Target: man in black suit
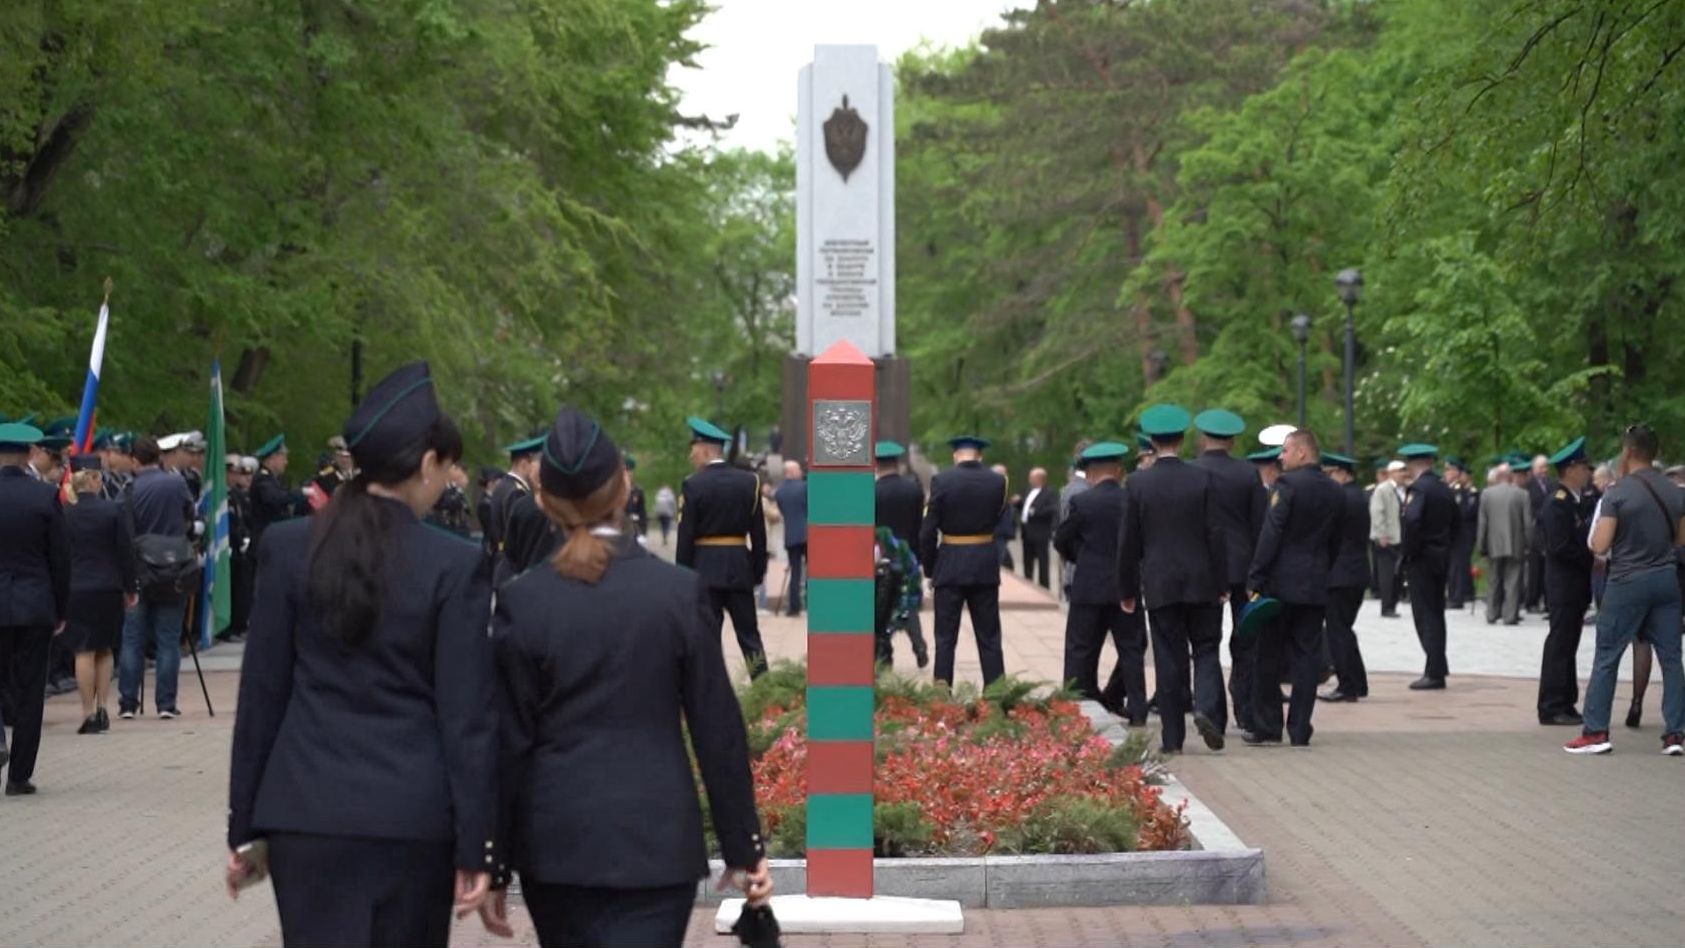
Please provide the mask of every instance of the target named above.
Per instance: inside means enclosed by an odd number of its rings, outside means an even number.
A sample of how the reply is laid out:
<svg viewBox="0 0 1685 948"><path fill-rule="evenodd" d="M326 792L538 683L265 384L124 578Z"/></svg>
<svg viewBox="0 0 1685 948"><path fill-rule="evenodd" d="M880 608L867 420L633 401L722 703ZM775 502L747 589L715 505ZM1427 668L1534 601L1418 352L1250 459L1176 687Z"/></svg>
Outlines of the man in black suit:
<svg viewBox="0 0 1685 948"><path fill-rule="evenodd" d="M1070 585L1062 679L1086 699L1097 700L1136 727L1145 723L1147 717L1144 667L1145 629L1140 612L1125 613L1120 606L1125 596L1119 589L1117 562L1121 525L1126 491L1120 484L1123 460L1129 453L1128 445L1103 441L1086 449L1077 461L1086 472L1089 488L1071 497L1069 510L1056 531L1054 544L1064 561L1076 565ZM1098 664L1103 643L1109 631L1117 651L1117 663L1105 693L1098 687Z"/></svg>
<svg viewBox="0 0 1685 948"><path fill-rule="evenodd" d="M900 463L906 452L904 446L892 441L878 441L874 450L876 469L875 494L875 526L886 528L911 551L918 551L925 503L923 490L916 478L900 473ZM919 610L910 610L905 620L905 626L918 667L922 669L929 664L928 646L922 631L922 622Z"/></svg>
<svg viewBox="0 0 1685 948"><path fill-rule="evenodd" d="M1292 688L1286 725L1293 746L1308 746L1313 732L1311 721L1322 662L1322 630L1328 603L1330 572L1341 550L1346 503L1341 487L1320 469L1321 451L1315 434L1304 428L1290 434L1282 447L1283 474L1271 491L1266 519L1250 568L1248 585L1254 596L1272 596L1284 605L1278 620L1264 624L1257 637L1257 681L1268 684L1280 682L1285 667L1291 674ZM1255 690L1253 717L1258 729L1243 736L1248 745L1278 744L1282 736L1281 705L1272 687Z"/></svg>
<svg viewBox="0 0 1685 948"><path fill-rule="evenodd" d="M255 454L260 466L253 478L249 491L252 520L252 545L254 549L261 541L261 537L270 525L292 518L296 514L303 496L290 491L284 480L288 466L289 455L284 434L274 437L259 448Z"/></svg>
<svg viewBox="0 0 1685 948"><path fill-rule="evenodd" d="M1221 613L1226 594L1227 561L1222 538L1213 513L1217 490L1210 472L1182 462L1178 455L1191 418L1186 410L1174 405L1156 405L1142 413L1142 429L1152 441L1156 455L1151 466L1137 471L1127 486L1118 567L1122 608L1130 614L1145 606L1150 622L1164 751L1179 754L1185 738L1184 686L1192 657L1194 725L1209 748L1222 749L1227 712L1219 654L1222 636Z"/></svg>
<svg viewBox="0 0 1685 948"><path fill-rule="evenodd" d="M994 536L999 567L1010 571L1015 569L1011 541L1018 537L1018 521L1016 510L1020 498L1013 497L1000 511L996 521ZM1001 478L1010 485L1010 476L1005 465L995 464L989 469Z"/></svg>
<svg viewBox="0 0 1685 948"><path fill-rule="evenodd" d="M70 556L65 522L56 489L26 473L31 447L41 441L41 432L29 425L10 423L0 426L0 588L6 591L0 598L0 675L4 675L14 704L11 710L12 739L9 755L3 737L4 722L0 722L0 765L10 760L4 793L9 797L36 793L31 781L39 749L51 637L64 629L69 598Z"/></svg>
<svg viewBox="0 0 1685 948"><path fill-rule="evenodd" d="M936 654L934 679L952 685L962 609L970 611L985 687L1005 674L999 610L1000 568L995 530L1006 514L1010 524L1007 478L982 466L982 453L989 441L966 434L949 440L955 466L937 475L932 481L930 498L921 529L919 555L934 588Z"/></svg>
<svg viewBox="0 0 1685 948"><path fill-rule="evenodd" d="M724 615L730 614L739 646L752 678L765 671L766 657L759 630L754 591L764 580L769 562L760 478L754 473L727 464L723 453L732 436L706 420L694 417L688 420L692 435L690 458L696 471L682 483L676 562L701 574L708 589L716 634L723 627Z"/></svg>
<svg viewBox="0 0 1685 948"><path fill-rule="evenodd" d="M1461 610L1475 598L1472 570L1472 562L1477 533L1481 490L1473 483L1468 467L1459 458L1452 456L1446 460L1447 481L1459 510L1459 527L1452 553L1447 592L1447 609Z"/></svg>
<svg viewBox="0 0 1685 948"><path fill-rule="evenodd" d="M1330 571L1326 627L1326 641L1337 677L1335 688L1317 697L1334 702L1355 701L1368 696L1366 669L1354 628L1370 578L1368 555L1370 540L1369 498L1364 486L1356 481L1356 459L1330 452L1323 454L1322 462L1326 472L1341 488L1345 508L1340 551Z"/></svg>
<svg viewBox="0 0 1685 948"><path fill-rule="evenodd" d="M1543 454L1532 458L1530 473L1526 481L1533 527L1527 560L1525 607L1528 612L1542 612L1546 606L1546 547L1544 533L1539 527L1539 519L1546 505L1556 493L1557 484L1549 477L1550 461Z"/></svg>
<svg viewBox="0 0 1685 948"><path fill-rule="evenodd" d="M1226 410L1212 409L1200 413L1193 422L1200 433L1200 455L1191 463L1212 474L1217 501L1212 511L1224 541L1227 557L1225 583L1230 596L1231 628L1237 628L1246 598L1247 575L1257 539L1262 529L1268 495L1254 463L1231 455L1235 439L1245 431L1244 419ZM1229 645L1231 660L1229 687L1235 721L1242 731L1256 730L1252 721L1255 638L1231 635Z"/></svg>
<svg viewBox="0 0 1685 948"><path fill-rule="evenodd" d="M1046 589L1050 589L1050 545L1059 505L1057 492L1047 488L1048 475L1046 469L1037 467L1031 470L1028 479L1030 489L1018 505L1017 515L1021 526L1024 560L1024 577L1036 581Z"/></svg>
<svg viewBox="0 0 1685 948"><path fill-rule="evenodd" d="M1540 725L1583 725L1583 719L1575 706L1579 699L1576 657L1591 596L1591 582L1594 559L1588 544L1590 523L1597 504L1591 490L1591 468L1584 450L1585 439L1581 436L1549 459L1558 471L1557 488L1538 518L1539 532L1544 533L1546 553L1546 588L1550 629L1543 647L1537 709Z"/></svg>
<svg viewBox="0 0 1685 948"><path fill-rule="evenodd" d="M1402 556L1416 631L1426 656L1424 675L1409 686L1412 690L1443 690L1447 679L1445 603L1446 579L1461 517L1453 494L1433 469L1439 451L1431 444L1407 444L1399 451L1406 461L1410 482L1402 518Z"/></svg>

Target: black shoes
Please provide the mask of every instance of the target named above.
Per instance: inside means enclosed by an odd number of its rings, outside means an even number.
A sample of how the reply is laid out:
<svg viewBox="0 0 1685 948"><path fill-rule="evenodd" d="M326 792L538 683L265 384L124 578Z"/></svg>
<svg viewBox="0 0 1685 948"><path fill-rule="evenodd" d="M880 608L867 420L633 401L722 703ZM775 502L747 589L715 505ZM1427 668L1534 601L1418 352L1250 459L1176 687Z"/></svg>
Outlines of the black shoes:
<svg viewBox="0 0 1685 948"><path fill-rule="evenodd" d="M1200 712L1195 712L1192 717L1194 727L1210 750L1219 751L1225 747L1225 738L1221 729L1207 716Z"/></svg>
<svg viewBox="0 0 1685 948"><path fill-rule="evenodd" d="M1266 737L1254 731L1247 731L1242 734L1243 743L1247 746L1254 747L1279 747L1282 743L1280 737Z"/></svg>
<svg viewBox="0 0 1685 948"><path fill-rule="evenodd" d="M1444 679L1435 679L1424 676L1410 683L1407 687L1411 690L1421 691L1426 690L1442 690L1446 688L1446 683Z"/></svg>
<svg viewBox="0 0 1685 948"><path fill-rule="evenodd" d="M1389 612L1384 611L1380 613L1380 617L1384 618L1393 619L1400 618L1400 613L1395 611Z"/></svg>
<svg viewBox="0 0 1685 948"><path fill-rule="evenodd" d="M1358 699L1358 695L1342 691L1337 688L1318 695L1318 699L1323 701L1336 703L1351 702L1356 702Z"/></svg>
<svg viewBox="0 0 1685 948"><path fill-rule="evenodd" d="M1630 706L1625 719L1625 726L1630 729L1637 729L1641 726L1642 708L1642 703L1636 699Z"/></svg>
<svg viewBox="0 0 1685 948"><path fill-rule="evenodd" d="M930 661L927 643L921 635L913 635L910 640L918 669L923 669L927 667Z"/></svg>
<svg viewBox="0 0 1685 948"><path fill-rule="evenodd" d="M16 782L8 782L5 787L4 796L18 796L33 795L37 793L37 788L28 780Z"/></svg>
<svg viewBox="0 0 1685 948"><path fill-rule="evenodd" d="M1544 726L1583 726L1583 718L1576 712L1558 712L1548 715L1544 715L1539 718L1539 723Z"/></svg>
<svg viewBox="0 0 1685 948"><path fill-rule="evenodd" d="M77 731L77 735L98 735L101 731L97 713L87 717Z"/></svg>
<svg viewBox="0 0 1685 948"><path fill-rule="evenodd" d="M110 730L110 719L105 707L99 707L96 712L99 725L102 732Z"/></svg>

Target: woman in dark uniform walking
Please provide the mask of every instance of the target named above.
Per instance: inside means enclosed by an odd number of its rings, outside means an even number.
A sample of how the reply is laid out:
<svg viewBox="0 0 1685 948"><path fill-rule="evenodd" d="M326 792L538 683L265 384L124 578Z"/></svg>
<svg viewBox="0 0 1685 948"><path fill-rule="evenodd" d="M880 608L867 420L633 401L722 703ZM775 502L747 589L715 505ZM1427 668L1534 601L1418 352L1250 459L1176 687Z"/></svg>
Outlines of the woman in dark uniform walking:
<svg viewBox="0 0 1685 948"><path fill-rule="evenodd" d="M744 723L725 668L706 586L697 575L648 554L624 526L627 485L620 450L593 419L563 407L544 443L538 500L566 541L550 561L501 587L492 632L501 682L503 829L541 945L678 945L683 939L699 880L708 872L698 792L685 745L686 727L698 762L727 871L754 906L765 903L772 891L754 798ZM501 920L504 908L500 891L489 914Z"/></svg>
<svg viewBox="0 0 1685 948"><path fill-rule="evenodd" d="M462 454L461 434L439 409L425 362L400 368L373 389L343 428L359 471L315 517L271 525L259 547L255 602L244 656L231 770L228 871L231 895L258 860L240 847L264 839L286 945L445 945L452 911L478 909L503 858L495 843L496 791L495 675L488 635L490 586L479 546L421 522L446 486L448 467Z"/></svg>
<svg viewBox="0 0 1685 948"><path fill-rule="evenodd" d="M121 505L103 498L104 483L98 455L73 456L72 487L77 500L63 510L71 553L71 583L64 646L74 651L76 677L85 719L77 734L98 734L110 730L107 702L113 676L113 651L120 640L126 608L136 604L134 556L130 519Z"/></svg>

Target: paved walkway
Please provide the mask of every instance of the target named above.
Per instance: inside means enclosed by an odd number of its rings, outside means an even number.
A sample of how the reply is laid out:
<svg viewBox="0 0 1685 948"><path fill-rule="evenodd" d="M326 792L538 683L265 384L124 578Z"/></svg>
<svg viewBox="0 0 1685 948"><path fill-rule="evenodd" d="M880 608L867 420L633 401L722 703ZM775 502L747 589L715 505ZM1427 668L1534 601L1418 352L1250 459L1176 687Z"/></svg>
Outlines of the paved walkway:
<svg viewBox="0 0 1685 948"><path fill-rule="evenodd" d="M1643 731L1617 733L1614 756L1577 760L1557 749L1570 732L1532 724L1533 674L1543 621L1508 629L1458 619L1451 628L1452 687L1443 693L1415 694L1403 687L1420 667L1408 621L1365 618L1360 632L1376 673L1367 703L1318 708L1316 745L1311 751L1236 748L1218 756L1195 750L1176 761L1177 774L1248 842L1266 849L1270 896L1266 906L972 911L963 937L790 938L790 945L1284 945L1547 944L1678 945L1685 927L1674 884L1685 843L1685 824L1668 815L1685 779L1680 761L1659 757L1658 689L1653 687ZM78 708L70 696L50 701L37 798L0 798L0 943L30 945L271 945L279 942L271 894L263 887L231 904L220 891L221 843L235 683L231 670L207 672L218 715L207 718L191 677L183 681L183 720L119 722L108 736L77 737ZM1063 619L1046 608L1008 612L1005 644L1009 669L1046 679L1058 674ZM767 643L774 657L799 657L804 633L799 621L764 616ZM711 911L693 917L690 945L729 945L711 931ZM207 669L237 666L239 650L221 647L204 656ZM958 674L977 678L975 650L962 639ZM458 927L457 944L497 944L467 923ZM516 942L535 943L524 922Z"/></svg>

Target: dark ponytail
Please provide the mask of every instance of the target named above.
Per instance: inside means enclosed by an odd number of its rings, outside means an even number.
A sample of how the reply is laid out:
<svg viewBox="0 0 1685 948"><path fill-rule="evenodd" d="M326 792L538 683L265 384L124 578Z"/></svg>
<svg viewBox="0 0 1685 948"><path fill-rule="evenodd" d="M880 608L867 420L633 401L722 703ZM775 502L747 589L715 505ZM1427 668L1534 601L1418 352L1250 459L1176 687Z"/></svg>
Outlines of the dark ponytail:
<svg viewBox="0 0 1685 948"><path fill-rule="evenodd" d="M442 465L461 459L462 435L448 416L441 415L424 437L387 456L357 460L362 470L335 492L328 506L315 515L307 588L309 607L331 637L350 647L365 642L379 620L386 587L386 573L398 551L397 532L408 519L397 505L381 501L369 493L370 484L389 486L401 483L416 474L427 451L434 451Z"/></svg>

